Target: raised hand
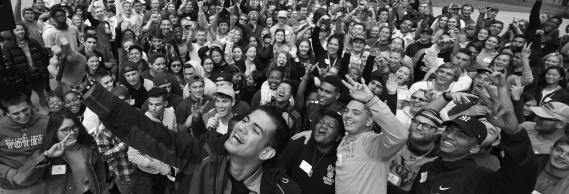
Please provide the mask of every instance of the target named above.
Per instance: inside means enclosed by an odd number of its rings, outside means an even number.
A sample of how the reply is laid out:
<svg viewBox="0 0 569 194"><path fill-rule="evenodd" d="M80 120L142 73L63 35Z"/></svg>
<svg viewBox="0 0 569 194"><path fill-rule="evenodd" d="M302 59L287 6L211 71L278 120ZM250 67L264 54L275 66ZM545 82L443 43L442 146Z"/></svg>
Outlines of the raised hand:
<svg viewBox="0 0 569 194"><path fill-rule="evenodd" d="M46 154L49 158L60 157L61 157L65 150L66 146L65 142L67 141L71 134L70 132L63 140L53 145L46 151L45 152L45 156Z"/></svg>
<svg viewBox="0 0 569 194"><path fill-rule="evenodd" d="M522 53L522 58L525 59L529 59L529 58L531 54L531 47L533 43L529 43L529 44L526 43L523 48Z"/></svg>
<svg viewBox="0 0 569 194"><path fill-rule="evenodd" d="M392 72L390 75L389 73L389 77L386 83L386 88L389 94L395 94L397 92L398 84L396 80L395 76Z"/></svg>
<svg viewBox="0 0 569 194"><path fill-rule="evenodd" d="M61 47L57 46L54 46L51 48L54 55L49 61L48 70L52 75L56 75L56 80L60 81L69 86L73 87L78 86L83 82L86 75L86 64L87 60L84 56L75 50L71 50L70 46L70 42L65 38L61 38L60 42Z"/></svg>
<svg viewBox="0 0 569 194"><path fill-rule="evenodd" d="M291 137L291 140L295 140L303 137L305 138L304 144L306 145L311 137L312 135L312 131L309 130L307 131L300 132L296 134Z"/></svg>
<svg viewBox="0 0 569 194"><path fill-rule="evenodd" d="M479 97L473 94L460 92L450 92L448 93L444 93L447 95L446 98L452 99L455 104L471 103L470 98L477 98Z"/></svg>
<svg viewBox="0 0 569 194"><path fill-rule="evenodd" d="M506 85L506 77L503 73L497 72L493 72L490 78L494 84L498 87L505 87Z"/></svg>
<svg viewBox="0 0 569 194"><path fill-rule="evenodd" d="M465 111L465 112L467 115L476 116L485 116L483 115L491 114L492 112L487 106L481 105L474 105Z"/></svg>
<svg viewBox="0 0 569 194"><path fill-rule="evenodd" d="M362 84L366 82L363 78L361 79L362 83L360 83L356 82L346 75L346 77L345 75L347 81L343 80L342 81L345 87L349 89L349 93L351 97L355 100L365 103L369 102L375 95L372 92L367 86L368 85Z"/></svg>
<svg viewBox="0 0 569 194"><path fill-rule="evenodd" d="M511 92L511 96L513 100L520 100L524 89L524 87L521 82L521 80L518 76L515 80L514 85L513 84L510 88Z"/></svg>

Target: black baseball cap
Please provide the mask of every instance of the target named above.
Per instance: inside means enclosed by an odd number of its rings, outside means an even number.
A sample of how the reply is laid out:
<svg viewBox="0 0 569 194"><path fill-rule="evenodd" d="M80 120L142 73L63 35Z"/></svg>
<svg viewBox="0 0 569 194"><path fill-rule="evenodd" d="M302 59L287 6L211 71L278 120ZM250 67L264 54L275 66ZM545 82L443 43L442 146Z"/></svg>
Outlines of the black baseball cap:
<svg viewBox="0 0 569 194"><path fill-rule="evenodd" d="M476 118L468 115L461 115L452 120L445 121L442 125L444 126L448 126L452 125L456 126L461 129L464 133L471 137L472 137L476 138L478 143L481 144L485 139L487 135L487 129L485 125L480 121Z"/></svg>
<svg viewBox="0 0 569 194"><path fill-rule="evenodd" d="M233 76L230 72L224 71L226 72L223 72L215 74L214 79L212 81L216 82L225 81L232 83L233 83Z"/></svg>

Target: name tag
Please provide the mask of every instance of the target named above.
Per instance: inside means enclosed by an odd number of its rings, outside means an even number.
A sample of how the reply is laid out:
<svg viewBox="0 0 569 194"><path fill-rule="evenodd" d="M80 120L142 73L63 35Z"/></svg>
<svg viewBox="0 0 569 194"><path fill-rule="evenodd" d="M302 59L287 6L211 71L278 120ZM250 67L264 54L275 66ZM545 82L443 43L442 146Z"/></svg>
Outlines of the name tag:
<svg viewBox="0 0 569 194"><path fill-rule="evenodd" d="M308 174L310 174L312 170L312 166L307 162L303 160L300 165L299 167Z"/></svg>
<svg viewBox="0 0 569 194"><path fill-rule="evenodd" d="M61 175L66 173L66 166L64 165L53 165L51 168L51 175Z"/></svg>
<svg viewBox="0 0 569 194"><path fill-rule="evenodd" d="M484 57L483 62L487 63L491 63L492 59L490 58L485 58Z"/></svg>
<svg viewBox="0 0 569 194"><path fill-rule="evenodd" d="M399 176L390 172L388 176L388 181L397 186L400 186L401 180Z"/></svg>

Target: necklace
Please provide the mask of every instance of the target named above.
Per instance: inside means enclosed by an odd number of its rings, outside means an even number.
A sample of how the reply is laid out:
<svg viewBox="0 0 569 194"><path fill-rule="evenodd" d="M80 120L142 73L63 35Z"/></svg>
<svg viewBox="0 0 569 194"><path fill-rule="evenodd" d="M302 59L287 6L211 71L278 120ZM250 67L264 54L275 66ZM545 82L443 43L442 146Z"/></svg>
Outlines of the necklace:
<svg viewBox="0 0 569 194"><path fill-rule="evenodd" d="M406 150L405 148L402 154L402 158L404 164L406 160L411 161L417 161L422 159L431 153L434 149L434 147L429 150L429 151L422 155L417 157L409 150L410 148L410 146L408 142L406 146L407 148Z"/></svg>
<svg viewBox="0 0 569 194"><path fill-rule="evenodd" d="M310 172L308 174L309 177L312 177L313 171L313 170L317 165L323 158L325 155L326 154L322 154L322 156L317 160L319 161L314 162L316 157L316 152L317 154L318 149L316 146L315 148L312 159L311 163L314 164L310 170Z"/></svg>

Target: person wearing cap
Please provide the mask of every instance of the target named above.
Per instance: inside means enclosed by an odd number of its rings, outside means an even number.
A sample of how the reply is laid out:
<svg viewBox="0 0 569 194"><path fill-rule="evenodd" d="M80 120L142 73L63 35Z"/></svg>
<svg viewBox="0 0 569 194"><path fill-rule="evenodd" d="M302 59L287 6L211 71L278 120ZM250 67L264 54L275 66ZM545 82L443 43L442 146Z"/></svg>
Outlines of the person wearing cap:
<svg viewBox="0 0 569 194"><path fill-rule="evenodd" d="M418 172L421 166L426 163L435 160L438 155L438 142L440 135L439 126L440 128L443 121L436 109L424 108L415 113L411 120L409 125L405 125L402 129L406 129L409 131L408 140L404 146L396 155L393 159L389 167L389 172L388 179L389 183L387 189L389 193L405 193L409 191Z"/></svg>
<svg viewBox="0 0 569 194"><path fill-rule="evenodd" d="M360 74L366 64L373 65L373 63L375 59L375 57L369 57L370 53L368 52L364 52L364 49L366 45L365 36L363 33L361 34L356 34L352 37L351 42L351 52L347 52L344 54L341 67L347 67L349 68L354 67L359 69ZM359 24L354 24L354 26L363 26L363 24L357 23Z"/></svg>
<svg viewBox="0 0 569 194"><path fill-rule="evenodd" d="M204 114L202 117L204 123L207 131L214 131L220 134L224 135L231 132L228 126L229 121L234 115L231 108L235 105L235 92L232 87L226 86L222 86L217 88L216 92L214 94L215 108ZM194 136L198 137L200 136L199 132L198 134L194 133Z"/></svg>
<svg viewBox="0 0 569 194"><path fill-rule="evenodd" d="M129 61L123 66L122 73L122 77L123 76L120 80L120 84L126 87L129 91L129 93L135 102L133 106L140 109L143 103L148 97L148 92L154 85L152 81L141 77L137 65L134 63Z"/></svg>
<svg viewBox="0 0 569 194"><path fill-rule="evenodd" d="M285 35L291 35L294 31L292 27L286 24L288 17L288 12L284 10L279 10L277 16L278 21L277 24L270 28L270 31L273 36L275 35L277 29L282 29L285 31Z"/></svg>
<svg viewBox="0 0 569 194"><path fill-rule="evenodd" d="M303 193L335 193L335 179L336 151L341 139L345 133L343 123L342 115L338 112L329 111L323 113L314 127L310 130L311 136L307 139L300 138L290 141L279 158L279 164L287 173L291 178L298 182Z"/></svg>
<svg viewBox="0 0 569 194"><path fill-rule="evenodd" d="M80 38L80 33L78 29L74 26L67 23L66 11L59 6L53 6L50 10L50 17L55 21L54 25L47 25L44 30L42 34L43 41L46 48L50 48L54 46L61 46L60 41L65 38L69 43L70 50L78 50L78 41Z"/></svg>
<svg viewBox="0 0 569 194"><path fill-rule="evenodd" d="M153 80L157 73L162 73L165 78L167 79L170 84L170 92L179 96L182 96L182 89L181 89L179 81L172 75L167 73L166 62L167 61L166 56L161 53L156 53L149 56L149 65L150 69L143 71L140 75L143 79ZM154 86L159 86L166 83L162 81L160 85L159 85L155 83Z"/></svg>
<svg viewBox="0 0 569 194"><path fill-rule="evenodd" d="M166 106L168 108L173 107L171 108L176 108L180 103L183 100L182 97L176 94L172 93L172 83L169 78L169 74L163 73L157 72L159 73L156 73L152 81L154 85L153 88L161 88L165 89L167 93L166 97L165 97L167 102L168 102ZM148 110L148 100L146 100L143 104L141 108L143 110Z"/></svg>
<svg viewBox="0 0 569 194"><path fill-rule="evenodd" d="M193 75L187 79L188 97L183 100L175 109L178 126L178 131L188 131L195 119L201 119L203 114L210 111L214 107L215 100L208 95L204 95L204 79L197 75Z"/></svg>
<svg viewBox="0 0 569 194"><path fill-rule="evenodd" d="M533 147L533 151L537 154L549 154L555 141L564 135L565 135L564 129L569 121L569 105L561 102L554 101L543 104L545 105L529 108L536 116L536 122L528 121L519 125L528 132Z"/></svg>
<svg viewBox="0 0 569 194"><path fill-rule="evenodd" d="M490 27L491 24L497 20L495 18L499 11L500 10L496 7L481 7L479 10L479 15L477 19L476 25L477 29Z"/></svg>
<svg viewBox="0 0 569 194"><path fill-rule="evenodd" d="M418 41L412 43L407 46L405 53L408 56L412 57L416 60L420 57L415 55L418 53L422 54L423 53L418 51L420 51L431 47L434 44L430 41L432 40L433 30L429 28L424 28L424 29L420 31L420 33Z"/></svg>
<svg viewBox="0 0 569 194"><path fill-rule="evenodd" d="M453 119L443 122L444 128L440 140L439 157L434 160L423 165L419 170L409 193L413 194L438 192L475 194L524 193L530 193L535 185L537 166L536 159L531 148L531 143L527 132L518 125L518 120L515 114L505 79L505 75L496 74L497 96L496 103L500 105L502 109L501 113L493 113L487 117L489 122L502 129L500 145L504 153L499 156L502 166L498 171L494 171L479 165L471 155L479 152L488 135L488 129L478 118L468 115L461 115ZM458 104L470 102L471 94L457 96L458 93L450 93L446 92L441 95L443 96L432 102L443 106L451 100Z"/></svg>

